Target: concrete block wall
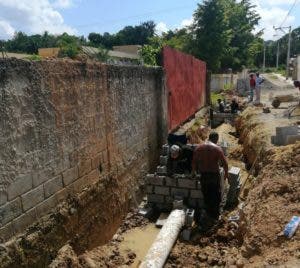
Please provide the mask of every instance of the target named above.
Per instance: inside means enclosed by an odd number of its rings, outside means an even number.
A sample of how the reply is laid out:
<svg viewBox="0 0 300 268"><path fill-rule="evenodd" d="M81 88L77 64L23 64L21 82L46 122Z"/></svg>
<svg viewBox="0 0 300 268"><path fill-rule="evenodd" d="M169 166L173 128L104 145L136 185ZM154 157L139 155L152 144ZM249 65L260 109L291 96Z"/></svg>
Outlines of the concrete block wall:
<svg viewBox="0 0 300 268"><path fill-rule="evenodd" d="M284 145L292 144L298 141L300 141L300 127L298 126L285 126L283 127L276 127L276 134L275 136L271 136L271 140L272 144L277 145L279 146Z"/></svg>
<svg viewBox="0 0 300 268"><path fill-rule="evenodd" d="M0 212L0 238L6 239L21 231L38 218L47 213L69 195L79 193L86 187L108 177L118 181L120 199L123 203L127 202L130 195L138 186L146 172L153 168L159 153L159 149L166 134L166 94L163 82L163 71L159 68L114 66L63 60L33 62L12 59L8 60L0 60ZM113 213L113 208L108 209L98 213Z"/></svg>

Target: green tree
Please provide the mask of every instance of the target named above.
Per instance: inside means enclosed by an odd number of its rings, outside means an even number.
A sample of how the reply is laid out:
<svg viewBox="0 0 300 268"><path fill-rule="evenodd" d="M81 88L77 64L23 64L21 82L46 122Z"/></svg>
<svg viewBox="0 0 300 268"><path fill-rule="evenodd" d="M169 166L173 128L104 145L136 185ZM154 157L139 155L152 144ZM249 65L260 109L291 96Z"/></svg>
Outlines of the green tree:
<svg viewBox="0 0 300 268"><path fill-rule="evenodd" d="M207 62L208 68L215 72L219 70L221 66L221 60L225 53L228 47L231 40L231 32L228 27L228 19L226 16L226 9L225 0L206 0L202 4L198 4L198 7L194 14L194 22L191 28L192 30L193 38L191 41L191 52L197 57Z"/></svg>
<svg viewBox="0 0 300 268"><path fill-rule="evenodd" d="M78 37L69 35L66 33L65 33L58 37L57 45L60 47L60 51L59 56L62 57L66 57L75 58L78 54L80 50L80 43Z"/></svg>

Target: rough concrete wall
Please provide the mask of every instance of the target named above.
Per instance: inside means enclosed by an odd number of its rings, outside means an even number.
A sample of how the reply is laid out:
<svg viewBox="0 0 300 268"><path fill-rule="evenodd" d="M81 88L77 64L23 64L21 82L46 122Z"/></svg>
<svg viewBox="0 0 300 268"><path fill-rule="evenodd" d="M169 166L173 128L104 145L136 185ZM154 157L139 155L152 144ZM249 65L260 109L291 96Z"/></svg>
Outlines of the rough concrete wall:
<svg viewBox="0 0 300 268"><path fill-rule="evenodd" d="M79 192L88 185L109 178L117 179L120 189L116 189L124 206L132 191L138 187L138 180L153 166L166 131L166 98L163 83L163 74L161 69L134 67L124 67L68 61L50 61L32 62L17 60L0 60L0 175L0 237L6 238L22 230L41 216L47 213L67 196ZM114 213L114 208L108 206L108 212Z"/></svg>
<svg viewBox="0 0 300 268"><path fill-rule="evenodd" d="M238 76L234 74L212 74L211 77L210 85L211 91L218 91L226 89L235 89L237 85L237 80Z"/></svg>

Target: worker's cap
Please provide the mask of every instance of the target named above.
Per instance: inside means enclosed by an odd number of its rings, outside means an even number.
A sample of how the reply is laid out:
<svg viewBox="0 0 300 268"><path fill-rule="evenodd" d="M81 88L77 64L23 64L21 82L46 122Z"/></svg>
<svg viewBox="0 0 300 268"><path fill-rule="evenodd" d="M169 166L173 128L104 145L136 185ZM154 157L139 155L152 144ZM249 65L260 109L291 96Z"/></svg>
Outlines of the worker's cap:
<svg viewBox="0 0 300 268"><path fill-rule="evenodd" d="M180 147L177 145L172 145L170 149L171 156L175 156L175 157L179 154L180 150Z"/></svg>

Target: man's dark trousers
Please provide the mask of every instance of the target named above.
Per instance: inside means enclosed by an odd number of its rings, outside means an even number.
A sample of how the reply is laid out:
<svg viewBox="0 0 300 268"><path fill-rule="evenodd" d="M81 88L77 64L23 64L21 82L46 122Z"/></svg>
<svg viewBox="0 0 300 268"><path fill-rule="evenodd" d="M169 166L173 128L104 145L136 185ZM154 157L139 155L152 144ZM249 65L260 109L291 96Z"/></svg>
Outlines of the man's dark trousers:
<svg viewBox="0 0 300 268"><path fill-rule="evenodd" d="M216 173L205 172L201 173L201 180L200 178L202 191L204 197L204 201L206 209L207 215L217 220L219 216L220 212L221 194L221 177L219 173Z"/></svg>

